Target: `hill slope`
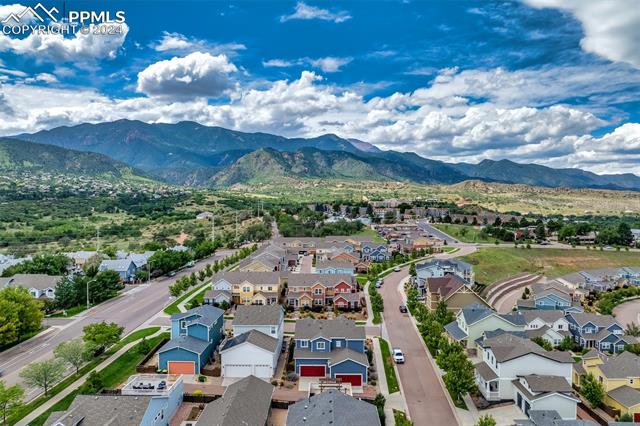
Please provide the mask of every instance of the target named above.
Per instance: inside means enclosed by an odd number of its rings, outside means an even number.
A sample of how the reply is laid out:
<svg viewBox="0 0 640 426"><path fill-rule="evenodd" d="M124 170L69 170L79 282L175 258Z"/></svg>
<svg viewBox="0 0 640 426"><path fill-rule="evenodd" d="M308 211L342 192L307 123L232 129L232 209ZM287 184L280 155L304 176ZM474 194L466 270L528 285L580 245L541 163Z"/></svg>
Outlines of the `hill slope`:
<svg viewBox="0 0 640 426"><path fill-rule="evenodd" d="M137 175L142 177L143 173L121 162L112 159L107 156L100 154L70 150L50 145L40 144L12 139L4 138L0 140L0 171L25 172L45 172L94 176L109 176L115 178L122 178Z"/></svg>

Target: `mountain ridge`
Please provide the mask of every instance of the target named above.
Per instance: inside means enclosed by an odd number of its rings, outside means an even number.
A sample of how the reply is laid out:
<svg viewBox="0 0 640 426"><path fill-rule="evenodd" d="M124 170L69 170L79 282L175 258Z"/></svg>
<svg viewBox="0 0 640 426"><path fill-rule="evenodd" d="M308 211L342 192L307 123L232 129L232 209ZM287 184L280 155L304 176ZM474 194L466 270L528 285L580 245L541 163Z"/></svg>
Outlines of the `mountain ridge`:
<svg viewBox="0 0 640 426"><path fill-rule="evenodd" d="M250 133L203 125L192 121L184 121L173 124L150 124L139 121L120 120L94 124L86 123L70 127L65 126L30 134L17 135L12 138L87 152L100 153L143 171L160 180L177 184L222 186L236 183L291 178L343 178L377 180L396 180L420 183L455 183L473 179L485 181L548 187L585 188L640 191L640 177L632 174L601 175L578 169L556 169L536 164L520 164L507 159L495 160L484 160L477 164L463 163L447 163L422 157L414 152L383 151L370 143L354 139L345 139L333 134L326 134L311 138L289 138L262 132Z"/></svg>

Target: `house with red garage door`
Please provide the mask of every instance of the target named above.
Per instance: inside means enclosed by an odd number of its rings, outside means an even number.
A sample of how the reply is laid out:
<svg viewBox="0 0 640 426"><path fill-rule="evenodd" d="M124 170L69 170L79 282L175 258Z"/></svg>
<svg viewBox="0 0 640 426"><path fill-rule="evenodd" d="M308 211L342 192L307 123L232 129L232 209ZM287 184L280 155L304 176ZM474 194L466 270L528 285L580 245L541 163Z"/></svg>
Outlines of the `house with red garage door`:
<svg viewBox="0 0 640 426"><path fill-rule="evenodd" d="M295 371L301 377L331 378L338 379L357 387L364 385L367 381L368 360L365 351L365 327L358 327L354 322L341 316L334 320L318 320L307 318L297 321L295 331L295 346L294 353Z"/></svg>
<svg viewBox="0 0 640 426"><path fill-rule="evenodd" d="M172 316L171 340L161 347L158 352L159 358L158 369L165 370L170 374L182 374L191 375L200 374L201 370L211 359L222 338L224 329L224 310L208 305L203 305Z"/></svg>

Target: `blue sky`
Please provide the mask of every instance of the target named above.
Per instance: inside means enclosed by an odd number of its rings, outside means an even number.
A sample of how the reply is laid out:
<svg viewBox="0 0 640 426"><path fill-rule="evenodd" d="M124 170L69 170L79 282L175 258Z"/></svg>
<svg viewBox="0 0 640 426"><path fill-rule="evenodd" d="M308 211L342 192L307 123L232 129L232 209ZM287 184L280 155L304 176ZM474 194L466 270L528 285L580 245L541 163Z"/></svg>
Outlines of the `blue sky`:
<svg viewBox="0 0 640 426"><path fill-rule="evenodd" d="M599 172L640 172L640 49L640 14L631 1L587 3L577 0L527 0L520 2L458 1L257 2L153 1L104 2L108 8L87 1L43 2L60 10L124 10L127 19L120 34L66 36L33 34L18 36L0 34L0 134L7 135L81 123L131 118L151 122L173 122L188 120L246 131L263 131L290 136L314 136L329 132L371 142L383 148L416 152L427 157L451 161L474 161L505 158L560 167L580 167ZM37 2L0 2L0 20Z"/></svg>

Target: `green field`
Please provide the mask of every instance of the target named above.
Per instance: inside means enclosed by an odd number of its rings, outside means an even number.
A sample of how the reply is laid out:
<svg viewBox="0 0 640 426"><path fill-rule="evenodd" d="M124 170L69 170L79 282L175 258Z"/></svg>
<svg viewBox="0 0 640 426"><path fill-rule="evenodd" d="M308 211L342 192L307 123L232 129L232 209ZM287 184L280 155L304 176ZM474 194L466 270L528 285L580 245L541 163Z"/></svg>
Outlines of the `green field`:
<svg viewBox="0 0 640 426"><path fill-rule="evenodd" d="M478 228L471 226L451 224L434 224L433 226L441 231L462 242L479 243L494 243L497 239L488 235L487 235Z"/></svg>
<svg viewBox="0 0 640 426"><path fill-rule="evenodd" d="M473 265L476 281L485 284L490 284L504 278L524 272L543 274L549 278L553 278L586 269L628 266L640 266L640 255L636 252L613 252L578 249L545 249L539 248L535 249L513 248L482 248L476 252L462 258Z"/></svg>
<svg viewBox="0 0 640 426"><path fill-rule="evenodd" d="M353 235L356 236L360 236L371 237L373 242L380 243L386 243L386 242L375 230L368 228L363 229L363 230L356 234Z"/></svg>

